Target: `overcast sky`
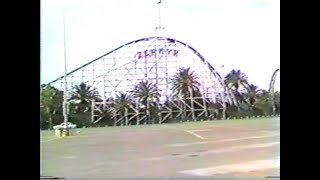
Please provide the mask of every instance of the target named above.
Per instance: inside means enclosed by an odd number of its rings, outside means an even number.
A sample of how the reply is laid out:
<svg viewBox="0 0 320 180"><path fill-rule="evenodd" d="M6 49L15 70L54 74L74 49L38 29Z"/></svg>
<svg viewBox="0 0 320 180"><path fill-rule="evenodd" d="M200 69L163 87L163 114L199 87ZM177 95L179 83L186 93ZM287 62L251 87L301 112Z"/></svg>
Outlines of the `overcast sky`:
<svg viewBox="0 0 320 180"><path fill-rule="evenodd" d="M177 39L192 46L208 60L219 72L223 76L232 69L239 69L249 76L249 81L257 85L261 88L267 89L274 69L280 68L280 0L162 0L161 15L166 37ZM68 72L128 42L138 39L155 35L154 29L158 22L158 15L157 0L48 0L41 0L41 83L47 83L63 75L64 69L62 8L64 7L66 23L67 65ZM276 84L276 90L280 89L280 80Z"/></svg>

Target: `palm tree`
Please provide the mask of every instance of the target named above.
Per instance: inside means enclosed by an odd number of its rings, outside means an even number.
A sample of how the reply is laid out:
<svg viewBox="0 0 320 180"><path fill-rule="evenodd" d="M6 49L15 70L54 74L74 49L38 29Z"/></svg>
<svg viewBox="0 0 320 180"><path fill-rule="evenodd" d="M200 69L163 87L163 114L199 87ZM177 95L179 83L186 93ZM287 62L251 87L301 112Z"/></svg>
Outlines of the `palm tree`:
<svg viewBox="0 0 320 180"><path fill-rule="evenodd" d="M246 75L242 72L239 70L235 70L233 69L225 78L225 83L227 87L232 89L237 92L238 92L238 90L241 86L246 87L247 84L248 86L248 79Z"/></svg>
<svg viewBox="0 0 320 180"><path fill-rule="evenodd" d="M184 114L184 118L186 118L186 105L187 99L189 96L192 100L195 94L199 94L199 89L200 83L198 82L198 78L195 74L194 71L191 71L189 66L189 68L180 68L178 72L170 79L171 89L172 90L174 94L173 95L177 97L181 97L183 98L185 103L184 104L183 108ZM193 102L190 103L193 104Z"/></svg>
<svg viewBox="0 0 320 180"><path fill-rule="evenodd" d="M190 68L180 68L180 69L173 78L171 78L170 82L172 86L171 89L172 91L173 89L174 93L175 96L190 97L191 94L199 90L200 83L196 80L198 80L198 78L195 74L194 71L191 71Z"/></svg>
<svg viewBox="0 0 320 180"><path fill-rule="evenodd" d="M115 109L116 109L121 112L125 112L122 110L125 108L129 108L132 102L132 99L130 95L126 93L119 93L121 94L117 94L115 99L114 101L114 105Z"/></svg>
<svg viewBox="0 0 320 180"><path fill-rule="evenodd" d="M77 85L72 89L74 89L71 93L71 97L68 99L71 101L78 101L80 102L76 104L79 104L84 107L86 107L86 112L88 107L87 107L89 103L93 101L91 100L100 100L100 96L99 93L96 88L93 87L84 83L79 84L81 85Z"/></svg>
<svg viewBox="0 0 320 180"><path fill-rule="evenodd" d="M114 110L115 114L120 113L120 115L123 117L121 118L125 117L127 118L128 109L132 108L133 101L131 95L130 95L126 93L119 93L121 94L117 94L115 99L114 102ZM117 121L118 120L115 120L114 125L116 125ZM115 119L117 115L115 115L114 117ZM123 120L122 123L123 125ZM126 123L127 125L127 122Z"/></svg>
<svg viewBox="0 0 320 180"><path fill-rule="evenodd" d="M274 115L276 113L280 113L280 92L274 92L273 95L273 111Z"/></svg>
<svg viewBox="0 0 320 180"><path fill-rule="evenodd" d="M234 70L233 68L229 74L228 73L224 79L224 83L225 85L234 97L235 101L235 105L238 106L238 105L242 100L243 102L243 98L240 92L239 93L239 88L242 87L246 88L248 85L248 79L246 75L242 72L239 70Z"/></svg>
<svg viewBox="0 0 320 180"><path fill-rule="evenodd" d="M246 102L250 107L252 110L252 105L254 104L256 100L259 95L259 93L263 91L263 90L257 88L259 87L253 84L248 84L246 87L246 93L243 94L243 96Z"/></svg>
<svg viewBox="0 0 320 180"><path fill-rule="evenodd" d="M152 102L156 102L159 101L160 96L161 96L157 87L156 84L152 83L147 80L144 81L142 81L137 84L132 92L133 93L133 97L138 99L142 104L145 108L145 112L149 120L150 120L150 105Z"/></svg>

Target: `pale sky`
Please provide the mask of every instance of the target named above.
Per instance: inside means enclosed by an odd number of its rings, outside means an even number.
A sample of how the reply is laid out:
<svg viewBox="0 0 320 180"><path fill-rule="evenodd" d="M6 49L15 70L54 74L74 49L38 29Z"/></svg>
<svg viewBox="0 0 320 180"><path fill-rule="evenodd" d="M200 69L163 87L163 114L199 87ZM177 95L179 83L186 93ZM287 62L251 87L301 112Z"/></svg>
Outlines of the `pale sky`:
<svg viewBox="0 0 320 180"><path fill-rule="evenodd" d="M241 69L249 78L249 82L257 85L261 88L268 89L270 79L273 71L280 67L280 0L162 0L161 10L162 24L165 28L165 35L170 38L176 39L191 45L211 63L223 77L232 69ZM67 68L69 72L90 61L128 42L155 35L154 29L158 22L158 13L157 0L41 0L41 83L47 83L63 75L64 69L62 7L65 9L66 31ZM277 79L275 90L280 90L280 73Z"/></svg>

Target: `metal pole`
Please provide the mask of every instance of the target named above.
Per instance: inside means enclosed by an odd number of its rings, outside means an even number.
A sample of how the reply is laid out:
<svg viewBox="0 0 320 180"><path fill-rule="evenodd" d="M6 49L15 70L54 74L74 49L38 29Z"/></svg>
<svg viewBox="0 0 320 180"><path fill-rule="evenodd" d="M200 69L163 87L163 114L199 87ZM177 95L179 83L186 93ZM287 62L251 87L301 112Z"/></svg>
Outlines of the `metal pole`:
<svg viewBox="0 0 320 180"><path fill-rule="evenodd" d="M66 134L64 135L68 135L69 134L68 127L67 122L68 124L68 120L67 103L67 74L66 51L66 44L65 27L65 21L64 8L63 11L63 25L64 41L64 88L63 105L63 115L64 119L65 127Z"/></svg>
<svg viewBox="0 0 320 180"><path fill-rule="evenodd" d="M164 27L162 27L161 22L161 4L162 4L161 0L157 3L158 5L158 26L156 26L155 31L156 36L161 37L159 36L163 36L162 32L164 29Z"/></svg>
<svg viewBox="0 0 320 180"><path fill-rule="evenodd" d="M159 25L158 26L159 30L162 28L161 23L161 0L158 4L158 15Z"/></svg>

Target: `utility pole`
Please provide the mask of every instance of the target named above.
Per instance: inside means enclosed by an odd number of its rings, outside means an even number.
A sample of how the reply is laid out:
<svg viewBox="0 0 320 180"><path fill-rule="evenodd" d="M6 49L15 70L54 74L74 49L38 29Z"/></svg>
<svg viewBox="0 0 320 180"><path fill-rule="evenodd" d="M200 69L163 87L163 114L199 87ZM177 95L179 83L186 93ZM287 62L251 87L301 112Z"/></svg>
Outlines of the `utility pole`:
<svg viewBox="0 0 320 180"><path fill-rule="evenodd" d="M64 8L63 10L63 23L64 47L64 86L63 103L63 112L64 122L65 124L64 131L63 135L65 136L69 136L68 121L67 98L67 69L66 52L66 43L65 26L65 19Z"/></svg>

